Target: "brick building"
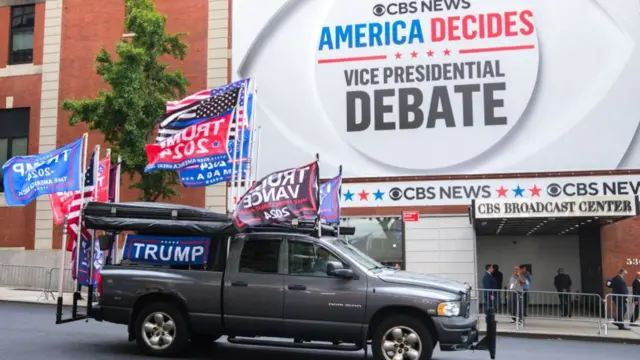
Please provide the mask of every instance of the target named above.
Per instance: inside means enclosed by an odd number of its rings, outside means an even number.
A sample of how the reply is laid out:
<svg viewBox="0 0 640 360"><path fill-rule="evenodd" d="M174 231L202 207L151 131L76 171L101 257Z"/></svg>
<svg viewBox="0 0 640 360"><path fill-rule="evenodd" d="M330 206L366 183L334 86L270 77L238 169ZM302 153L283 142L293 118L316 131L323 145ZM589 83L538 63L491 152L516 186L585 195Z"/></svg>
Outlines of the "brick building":
<svg viewBox="0 0 640 360"><path fill-rule="evenodd" d="M84 0L0 1L0 163L13 156L49 151L76 139L87 129L82 125L69 127L68 116L60 107L61 100L95 95L102 85L101 80L95 73L94 59L101 46L111 50L124 34L124 0L109 0L98 5ZM185 1L155 0L158 10L168 15L168 32L188 32L185 41L190 49L184 62L171 65L182 68L191 85L189 92L228 83L229 0L193 0ZM51 267L56 266L56 252L51 250L60 249L61 229L53 225L51 212L47 197L42 197L25 207L6 207L4 196L0 196L0 263L41 265ZM180 189L181 196L173 201L197 206L225 210L225 186L205 188ZM122 197L123 201L136 199L124 183ZM90 137L90 148L101 141L100 135L92 133Z"/></svg>

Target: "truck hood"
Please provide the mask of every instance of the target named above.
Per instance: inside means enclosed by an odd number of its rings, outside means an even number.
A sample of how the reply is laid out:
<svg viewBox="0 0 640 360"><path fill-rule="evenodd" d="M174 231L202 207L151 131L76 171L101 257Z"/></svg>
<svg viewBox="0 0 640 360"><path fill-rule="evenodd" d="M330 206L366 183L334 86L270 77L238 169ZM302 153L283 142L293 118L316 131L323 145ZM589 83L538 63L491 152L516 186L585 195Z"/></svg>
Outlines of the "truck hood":
<svg viewBox="0 0 640 360"><path fill-rule="evenodd" d="M435 276L406 271L396 271L392 272L386 272L378 275L379 279L385 282L398 284L418 286L438 290L449 292L457 294L466 293L469 291L470 287L469 285Z"/></svg>

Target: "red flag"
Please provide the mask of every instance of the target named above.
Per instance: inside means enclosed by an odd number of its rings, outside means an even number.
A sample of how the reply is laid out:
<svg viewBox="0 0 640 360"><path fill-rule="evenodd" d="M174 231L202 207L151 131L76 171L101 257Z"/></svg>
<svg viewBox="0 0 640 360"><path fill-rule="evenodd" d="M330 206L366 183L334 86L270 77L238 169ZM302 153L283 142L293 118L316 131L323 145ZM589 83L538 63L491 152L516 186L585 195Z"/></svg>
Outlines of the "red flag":
<svg viewBox="0 0 640 360"><path fill-rule="evenodd" d="M53 215L54 225L60 225L64 223L64 216L69 213L69 207L71 203L73 197L76 192L60 192L49 195L50 204L52 209Z"/></svg>
<svg viewBox="0 0 640 360"><path fill-rule="evenodd" d="M109 200L110 169L111 163L111 157L109 152L101 162L100 160L97 173L96 196L96 201L103 202L108 202Z"/></svg>

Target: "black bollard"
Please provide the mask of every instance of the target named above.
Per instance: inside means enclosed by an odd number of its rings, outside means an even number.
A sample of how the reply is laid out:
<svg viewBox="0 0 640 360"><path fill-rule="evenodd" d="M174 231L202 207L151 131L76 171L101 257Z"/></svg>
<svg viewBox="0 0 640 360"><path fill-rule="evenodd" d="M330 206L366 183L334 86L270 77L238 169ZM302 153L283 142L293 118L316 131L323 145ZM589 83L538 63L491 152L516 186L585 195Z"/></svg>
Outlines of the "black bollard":
<svg viewBox="0 0 640 360"><path fill-rule="evenodd" d="M497 324L495 312L495 308L491 308L488 312L486 319L486 324L488 345L488 349L491 360L495 359L496 350L497 334Z"/></svg>

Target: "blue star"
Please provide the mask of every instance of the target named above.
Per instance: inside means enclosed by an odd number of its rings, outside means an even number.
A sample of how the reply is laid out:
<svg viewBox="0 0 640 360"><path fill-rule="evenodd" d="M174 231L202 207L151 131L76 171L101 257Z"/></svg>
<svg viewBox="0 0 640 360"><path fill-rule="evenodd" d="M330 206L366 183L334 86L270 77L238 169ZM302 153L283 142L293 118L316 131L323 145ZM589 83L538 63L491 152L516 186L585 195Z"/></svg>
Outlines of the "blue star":
<svg viewBox="0 0 640 360"><path fill-rule="evenodd" d="M515 194L514 196L516 197L521 196L519 197L523 197L523 193L525 189L520 188L519 184L516 189L513 189L513 190Z"/></svg>
<svg viewBox="0 0 640 360"><path fill-rule="evenodd" d="M354 193L350 192L350 189L349 191L348 189L346 193L344 193L345 201L353 201L353 199Z"/></svg>
<svg viewBox="0 0 640 360"><path fill-rule="evenodd" d="M382 198L384 194L384 192L381 192L379 189L374 193L373 194L375 198L374 200L383 200Z"/></svg>

